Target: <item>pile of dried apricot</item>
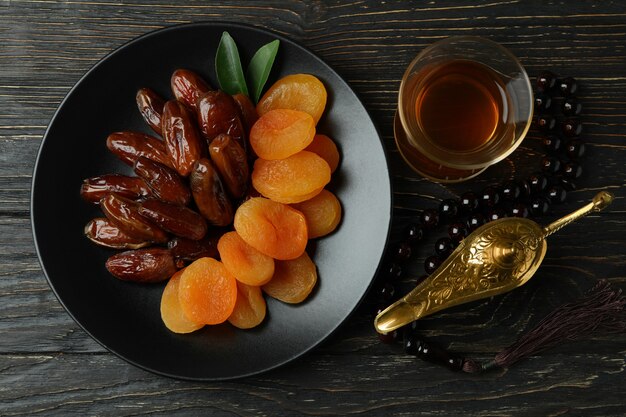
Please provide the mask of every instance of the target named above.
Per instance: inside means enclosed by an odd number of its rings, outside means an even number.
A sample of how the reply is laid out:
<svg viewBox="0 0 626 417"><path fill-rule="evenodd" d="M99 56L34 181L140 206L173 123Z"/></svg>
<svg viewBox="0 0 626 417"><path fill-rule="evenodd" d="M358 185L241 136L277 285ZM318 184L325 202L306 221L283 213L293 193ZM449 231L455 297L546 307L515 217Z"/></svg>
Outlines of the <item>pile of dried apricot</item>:
<svg viewBox="0 0 626 417"><path fill-rule="evenodd" d="M339 163L339 152L330 137L316 133L316 126L326 107L327 94L323 84L313 75L295 74L282 78L269 89L256 106L243 93L233 96L213 88L197 74L187 70L176 70L170 79L174 100L167 101L146 87L137 92L137 104L144 119L153 131L164 139L136 132L116 132L107 137L107 148L132 168L137 176L111 174L85 179L80 193L86 201L99 205L105 216L92 219L85 228L86 237L104 247L128 250L113 255L105 262L109 272L119 279L145 283L168 281L161 299L161 317L166 327L175 333L188 333L208 325L228 322L241 329L254 328L264 320L266 313L264 294L287 303L299 303L306 299L317 283L317 268L305 250L309 239L325 236L335 230L341 219L341 206L334 194L325 189Z"/></svg>

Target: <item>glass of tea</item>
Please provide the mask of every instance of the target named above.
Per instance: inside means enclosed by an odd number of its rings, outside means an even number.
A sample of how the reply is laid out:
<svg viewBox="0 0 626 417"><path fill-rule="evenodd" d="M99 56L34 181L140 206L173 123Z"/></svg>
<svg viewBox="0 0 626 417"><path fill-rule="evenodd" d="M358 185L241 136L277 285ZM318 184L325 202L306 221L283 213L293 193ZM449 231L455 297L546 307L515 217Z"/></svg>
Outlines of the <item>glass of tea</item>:
<svg viewBox="0 0 626 417"><path fill-rule="evenodd" d="M474 177L491 165L503 159L517 148L525 136L531 124L533 108L532 86L524 69L514 55L502 46L492 41L478 37L463 36L447 38L428 47L419 54L408 67L403 77L399 92L398 106L394 128L396 143L402 156L414 170L426 177L439 182L458 182Z"/></svg>

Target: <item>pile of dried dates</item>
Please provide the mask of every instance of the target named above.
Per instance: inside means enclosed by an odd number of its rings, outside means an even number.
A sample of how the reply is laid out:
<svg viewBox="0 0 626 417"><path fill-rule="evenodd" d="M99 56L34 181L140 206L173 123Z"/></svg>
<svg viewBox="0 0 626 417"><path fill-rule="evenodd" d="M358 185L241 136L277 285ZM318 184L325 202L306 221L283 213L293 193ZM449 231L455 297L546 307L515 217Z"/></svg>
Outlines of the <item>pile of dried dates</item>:
<svg viewBox="0 0 626 417"><path fill-rule="evenodd" d="M209 226L226 226L233 222L234 209L240 202L248 197L249 163L255 156L249 148L246 135L258 117L255 107L248 97L242 94L232 96L222 91L212 89L200 76L188 70L179 69L171 76L171 88L175 99L166 101L148 88L139 89L136 97L139 111L150 128L163 139L141 133L128 131L112 133L106 140L107 148L125 163L132 167L136 176L108 174L86 179L81 186L81 196L87 201L99 205L105 216L93 219L85 226L85 235L98 245L118 249L131 249L109 257L106 265L108 271L119 279L140 282L159 282L169 278L179 269L200 257L217 257L217 242L223 231L217 234L209 231Z"/></svg>

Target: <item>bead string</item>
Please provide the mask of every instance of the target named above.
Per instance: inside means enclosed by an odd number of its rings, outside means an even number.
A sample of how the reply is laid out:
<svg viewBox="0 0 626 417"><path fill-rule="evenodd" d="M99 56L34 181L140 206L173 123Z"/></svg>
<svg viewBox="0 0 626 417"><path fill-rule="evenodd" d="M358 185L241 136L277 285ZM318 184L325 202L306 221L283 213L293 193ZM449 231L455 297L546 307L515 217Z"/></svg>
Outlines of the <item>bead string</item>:
<svg viewBox="0 0 626 417"><path fill-rule="evenodd" d="M419 284L435 271L466 236L485 223L508 216L530 218L545 215L552 204L561 204L565 202L568 192L576 189L575 181L582 175L581 159L585 153L585 145L579 138L582 131L582 123L578 117L582 110L582 106L575 96L578 90L578 82L572 77L558 79L551 71L544 71L536 78L535 110L534 125L545 135L542 141L546 153L541 160L541 170L522 180L509 180L500 185L486 187L479 194L469 190L456 199L444 199L437 209L429 208L422 212L418 223L411 223L404 230L402 242L392 245L388 257L392 259L384 267L382 274L385 279L382 285L377 289L379 301L387 304L377 309L376 315L396 298L395 283L403 277L403 265L410 260L420 242L439 226L448 224L448 236L438 239L435 244L435 254L426 258L424 265L425 274L419 277L415 284ZM416 321L385 335L379 334L380 342L392 343L402 339L405 352L430 362L437 363L457 371L462 370L465 358L425 339L418 334ZM483 364L483 371L499 365Z"/></svg>

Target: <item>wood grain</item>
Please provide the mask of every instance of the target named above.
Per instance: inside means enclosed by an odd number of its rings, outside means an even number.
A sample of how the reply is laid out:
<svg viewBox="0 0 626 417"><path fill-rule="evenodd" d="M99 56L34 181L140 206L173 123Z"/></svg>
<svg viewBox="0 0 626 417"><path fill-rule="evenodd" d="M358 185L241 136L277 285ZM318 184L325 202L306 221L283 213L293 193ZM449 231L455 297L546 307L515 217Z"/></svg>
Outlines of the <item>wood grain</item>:
<svg viewBox="0 0 626 417"><path fill-rule="evenodd" d="M281 33L310 48L346 78L370 111L387 149L394 190L394 219L391 239L398 239L406 223L415 219L424 208L436 207L440 200L508 178L521 178L537 169L541 153L540 135L533 131L518 152L473 181L452 187L429 183L406 167L394 147L391 129L399 82L408 63L426 45L451 35L484 35L508 47L534 76L543 68L576 77L581 82L587 153L583 178L564 206L555 206L544 221L549 221L588 201L597 190L608 189L616 194L616 201L607 211L580 221L550 238L548 255L536 278L514 293L451 310L421 322L423 333L451 349L482 359L489 358L561 303L573 300L601 276L626 289L626 202L623 195L626 174L626 8L622 2L480 1L405 2L401 1L271 1L167 2L163 0L28 1L6 0L0 3L0 300L0 416L64 415L357 415L506 416L529 415L625 415L626 403L621 392L625 375L626 335L598 336L589 341L565 345L528 360L507 371L480 376L459 375L401 354L400 346L380 345L371 327L372 313L378 302L372 294L334 336L309 355L279 370L234 382L205 384L177 381L153 375L126 364L88 337L60 306L41 272L33 245L29 219L29 195L32 170L42 136L57 106L81 75L113 49L153 29L191 21L231 21L249 23ZM412 262L400 289L408 289L422 270L422 262L432 251L432 242L446 233L441 230L429 237Z"/></svg>
<svg viewBox="0 0 626 417"><path fill-rule="evenodd" d="M243 383L198 384L158 378L131 367L111 355L9 355L0 357L0 367L7 382L19 382L11 394L16 401L6 406L4 416L56 414L61 415L89 415L95 410L102 416L135 415L193 415L244 416L285 414L337 416L356 415L417 415L431 416L454 415L491 416L542 415L618 415L623 406L619 399L624 359L609 359L596 355L556 354L546 359L531 359L525 366L496 375L476 377L440 372L440 368L397 355L347 355L342 357L342 365L350 368L350 378L346 378L345 370L337 369L337 355L319 353L262 377L249 378ZM576 407L576 396L602 388L603 400ZM580 367L563 367L562 362L576 361ZM428 378L416 378L417 371L430 374ZM519 380L524 384L503 383L503 380ZM589 371L602 362L603 371ZM86 379L84 368L93 370Z"/></svg>

